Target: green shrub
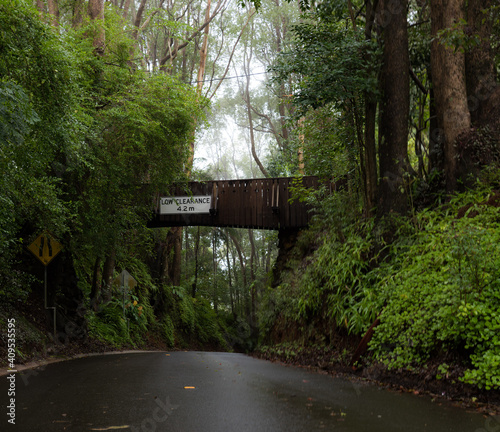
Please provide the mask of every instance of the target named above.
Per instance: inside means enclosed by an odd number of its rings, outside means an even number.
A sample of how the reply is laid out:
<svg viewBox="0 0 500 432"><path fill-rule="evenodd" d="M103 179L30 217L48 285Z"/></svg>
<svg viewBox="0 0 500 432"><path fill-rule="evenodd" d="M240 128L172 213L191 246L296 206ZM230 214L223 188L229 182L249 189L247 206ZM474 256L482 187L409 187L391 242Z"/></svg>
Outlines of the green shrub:
<svg viewBox="0 0 500 432"><path fill-rule="evenodd" d="M119 347L132 343L129 334L127 321L123 316L123 311L122 306L119 302L115 301L107 304L97 313L92 312L88 313L87 318L90 336L102 341L106 342L114 346Z"/></svg>
<svg viewBox="0 0 500 432"><path fill-rule="evenodd" d="M327 318L331 319L339 326L347 328L350 332L359 333L371 323L379 311L377 302L369 302L363 301L365 297L372 298L372 289L378 277L376 272L371 271L369 258L373 247L374 238L371 234L373 227L373 221L369 221L357 229L353 229L346 238L342 241L336 237L326 239L316 252L312 263L308 266L300 283L301 287L299 295L299 316L305 318L309 316L325 314Z"/></svg>
<svg viewBox="0 0 500 432"><path fill-rule="evenodd" d="M464 381L487 389L500 388L500 321L498 314L500 307L500 231L498 209L477 203L484 201L485 196L477 193L458 196L444 212L430 212L419 214L417 223L418 229L413 236L413 241L393 248L399 252L393 255L388 275L379 286L382 299L386 304L371 344L376 357L392 368L410 368L422 366L432 355L443 349L465 349L470 355L470 368L463 377Z"/></svg>
<svg viewBox="0 0 500 432"><path fill-rule="evenodd" d="M162 335L167 345L172 349L175 345L175 328L173 323L172 320L168 314L163 320L162 323Z"/></svg>

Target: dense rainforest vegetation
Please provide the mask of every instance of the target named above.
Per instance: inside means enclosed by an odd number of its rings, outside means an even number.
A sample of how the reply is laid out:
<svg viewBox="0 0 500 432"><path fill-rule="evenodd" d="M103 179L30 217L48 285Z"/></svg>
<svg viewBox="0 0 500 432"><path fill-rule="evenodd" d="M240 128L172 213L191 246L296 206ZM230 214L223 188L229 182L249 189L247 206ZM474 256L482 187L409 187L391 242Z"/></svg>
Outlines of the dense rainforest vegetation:
<svg viewBox="0 0 500 432"><path fill-rule="evenodd" d="M471 384L487 390L500 389L500 56L500 8L491 0L366 0L283 3L278 0L235 5L222 0L195 5L154 0L129 1L75 0L0 0L0 246L0 323L14 314L20 324L18 356L27 358L53 344L50 309L44 310L44 268L26 248L43 230L63 244L63 250L48 267L48 305L57 307L57 345L62 353L72 347L154 347L256 350L266 356L293 359L310 349L321 363L424 372L434 379ZM280 233L279 257L277 232L203 227L148 229L153 197L172 182L245 177L299 176L316 174L325 186L314 192L294 186L294 197L311 203L315 221L300 233ZM118 275L125 268L138 283L124 295ZM268 79L255 83L250 78L260 73ZM196 159L204 144L206 158Z"/></svg>

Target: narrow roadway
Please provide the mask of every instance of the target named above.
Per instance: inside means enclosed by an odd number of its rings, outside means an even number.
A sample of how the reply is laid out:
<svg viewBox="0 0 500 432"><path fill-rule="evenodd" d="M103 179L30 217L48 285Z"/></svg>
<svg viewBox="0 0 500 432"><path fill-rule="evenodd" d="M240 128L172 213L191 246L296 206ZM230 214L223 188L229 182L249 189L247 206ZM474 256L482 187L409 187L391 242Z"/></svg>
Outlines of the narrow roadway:
<svg viewBox="0 0 500 432"><path fill-rule="evenodd" d="M292 367L287 367L239 354L198 352L153 352L95 356L47 365L42 369L20 372L16 376L16 426L8 423L6 413L8 383L5 376L1 377L0 398L3 408L0 431L44 432L61 431L143 431L196 432L303 431L328 430L358 432L425 431L482 432L500 423L452 406L443 406L427 397L390 392L371 385L336 378Z"/></svg>

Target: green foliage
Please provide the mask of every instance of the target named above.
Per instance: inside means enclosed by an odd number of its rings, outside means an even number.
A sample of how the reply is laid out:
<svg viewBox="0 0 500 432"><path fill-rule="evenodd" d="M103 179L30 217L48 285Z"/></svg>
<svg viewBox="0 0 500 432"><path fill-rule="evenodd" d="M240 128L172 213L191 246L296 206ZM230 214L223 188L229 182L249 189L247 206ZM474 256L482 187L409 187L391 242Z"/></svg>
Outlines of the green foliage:
<svg viewBox="0 0 500 432"><path fill-rule="evenodd" d="M81 161L81 136L85 129L85 115L81 113L79 102L81 91L77 58L69 48L67 41L40 20L40 16L26 1L4 1L0 2L0 176L0 245L2 252L0 259L0 278L12 291L23 285L17 292L21 296L25 294L27 278L22 265L22 271L15 271L22 242L19 232L22 227L41 228L48 229L58 235L68 230L73 209L71 204L65 200L61 179L64 171L74 169Z"/></svg>
<svg viewBox="0 0 500 432"><path fill-rule="evenodd" d="M420 369L431 359L450 351L463 354L467 368L462 381L488 389L499 389L500 331L500 226L497 203L498 193L490 187L481 187L477 190L458 195L442 208L422 211L408 218L394 216L385 220L354 222L357 218L342 213L348 206L332 199L321 207L314 229L317 244L314 253L293 263L280 286L267 292L260 313L261 339L263 343L286 341L295 341L309 345L315 341L328 341L331 326L362 336L378 315L381 321L370 344L374 357L391 368ZM440 365L437 378L445 379L450 365ZM285 350L280 355L292 355Z"/></svg>
<svg viewBox="0 0 500 432"><path fill-rule="evenodd" d="M298 307L298 287L287 282L284 282L275 288L268 288L263 297L259 311L258 318L259 322L260 338L260 343L267 343L271 337L276 332L285 332L286 327L290 330L292 326L300 320L297 313ZM288 278L294 279L294 276L288 274Z"/></svg>
<svg viewBox="0 0 500 432"><path fill-rule="evenodd" d="M338 326L347 328L349 332L359 333L371 323L377 314L377 303L370 303L364 299L372 298L373 288L377 282L377 272L371 272L369 256L373 247L373 238L370 234L373 229L373 221L369 221L366 225L347 233L344 241L334 238L327 238L315 253L313 262L307 267L302 280L302 287L299 299L299 316L306 318L312 315L323 315L333 320Z"/></svg>
<svg viewBox="0 0 500 432"><path fill-rule="evenodd" d="M160 286L160 277L153 273L153 234L145 226L151 215L152 197L175 181L185 180L184 168L196 127L203 125L208 104L194 89L172 74L146 72L138 61L143 54L133 34L135 27L108 3L105 9L105 19L93 21L86 16L78 28L68 27L63 4L59 28L52 28L30 2L23 0L0 0L0 248L0 295L3 301L24 300L33 281L25 272L27 255L23 248L40 229L47 229L64 241L65 257L69 266L73 263L86 305L96 307L98 311L88 313L90 335L115 346L142 346L151 338L161 337L169 346L190 346L203 345L226 348L224 336L228 332L225 310L218 316L208 298L217 303L230 303L225 288L228 273L220 271L213 282L207 260L200 259L199 290L197 299L190 298L191 288ZM126 295L124 312L123 295L117 287L108 287L104 278L104 264L112 261L117 269L127 268L138 282L138 287ZM93 37L104 28L106 44L103 52L96 53L92 43ZM185 32L189 27L169 22L169 30L176 33ZM154 18L157 30L164 17L161 11ZM64 296L65 283L61 283L61 290L56 296ZM101 304L103 298L112 300Z"/></svg>
<svg viewBox="0 0 500 432"><path fill-rule="evenodd" d="M147 317L146 313L145 306L139 303L139 300L137 296L131 295L130 300L125 306L125 318L129 320L130 323L137 326L140 331L144 333L147 331Z"/></svg>
<svg viewBox="0 0 500 432"><path fill-rule="evenodd" d="M168 347L174 347L175 345L175 328L173 323L172 320L168 314L164 319L162 323L162 335Z"/></svg>
<svg viewBox="0 0 500 432"><path fill-rule="evenodd" d="M194 332L195 328L196 318L196 314L193 300L188 296L181 296L179 302L179 311L180 317L181 329L188 333Z"/></svg>
<svg viewBox="0 0 500 432"><path fill-rule="evenodd" d="M240 352L250 352L254 350L256 345L255 338L252 337L252 329L247 321L241 317L235 317L231 314L220 314L219 320L222 321L222 325L224 333L223 335L225 342L229 349Z"/></svg>
<svg viewBox="0 0 500 432"><path fill-rule="evenodd" d="M376 357L395 369L417 367L441 350L454 349L466 349L470 354L471 367L465 374L464 381L489 389L499 387L498 365L500 346L498 311L500 307L500 259L500 233L497 208L476 204L483 197L470 194L456 198L446 213L434 212L424 212L418 215L417 225L410 242L401 240L393 245L394 257L387 269L387 276L379 286L381 299L386 305L381 316L381 321L371 345ZM455 219L458 210L470 205L465 217Z"/></svg>
<svg viewBox="0 0 500 432"><path fill-rule="evenodd" d="M90 336L97 339L108 343L113 346L120 347L129 345L132 342L130 338L127 321L123 316L122 306L118 300L107 304L98 313L90 312L86 316Z"/></svg>
<svg viewBox="0 0 500 432"><path fill-rule="evenodd" d="M375 92L377 88L377 82L374 65L367 65L365 53L369 51L376 55L377 49L373 42L367 41L352 29L346 28L344 24L327 16L323 16L321 12L308 14L301 24L293 26L292 30L295 36L294 45L290 50L281 54L276 63L271 69L277 82L284 83L288 82L290 78L298 79L292 90L294 104L298 109L297 115L302 115L310 108L317 108L331 103L335 109L341 109L350 100L366 90Z"/></svg>
<svg viewBox="0 0 500 432"><path fill-rule="evenodd" d="M344 177L355 170L354 162L356 158L354 146L348 144L355 142L355 138L356 133L352 128L352 121L351 121L335 109L334 104L327 104L326 106L319 108L307 114L304 124L304 140L303 147L305 162L305 167L308 175L315 175L327 179ZM359 109L356 106L352 109Z"/></svg>
<svg viewBox="0 0 500 432"><path fill-rule="evenodd" d="M196 316L195 328L197 339L203 344L209 344L222 348L226 347L226 343L222 336L221 329L222 324L218 316L207 299L201 298L193 299Z"/></svg>
<svg viewBox="0 0 500 432"><path fill-rule="evenodd" d="M437 38L441 44L445 45L447 48L455 50L455 51L464 52L468 51L481 44L481 37L477 34L470 34L470 30L468 28L468 23L463 19L458 20L460 21L454 23L451 27L441 30L437 33Z"/></svg>

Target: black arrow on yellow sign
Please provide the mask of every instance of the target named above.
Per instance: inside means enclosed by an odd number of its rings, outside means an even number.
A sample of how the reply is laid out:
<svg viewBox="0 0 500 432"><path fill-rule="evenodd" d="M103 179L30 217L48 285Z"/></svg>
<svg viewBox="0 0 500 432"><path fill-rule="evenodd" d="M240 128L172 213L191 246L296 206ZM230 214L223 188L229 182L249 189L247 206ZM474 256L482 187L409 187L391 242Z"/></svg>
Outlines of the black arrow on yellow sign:
<svg viewBox="0 0 500 432"><path fill-rule="evenodd" d="M57 256L62 249L62 245L48 232L42 232L27 248L46 266Z"/></svg>

